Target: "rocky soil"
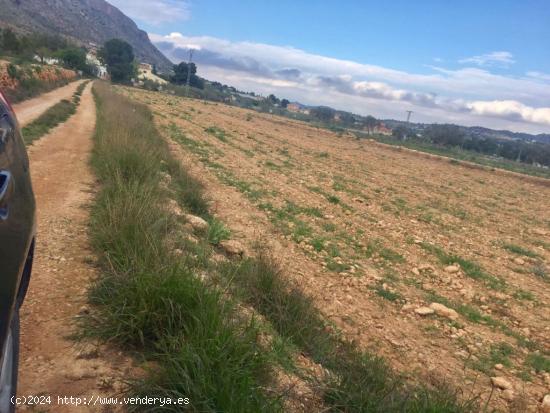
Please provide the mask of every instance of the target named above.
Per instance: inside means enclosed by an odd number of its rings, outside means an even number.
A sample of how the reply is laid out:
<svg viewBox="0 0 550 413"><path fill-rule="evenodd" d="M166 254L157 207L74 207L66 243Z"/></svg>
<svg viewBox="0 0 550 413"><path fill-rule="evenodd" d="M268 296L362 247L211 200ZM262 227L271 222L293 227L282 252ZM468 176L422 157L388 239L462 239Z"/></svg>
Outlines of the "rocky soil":
<svg viewBox="0 0 550 413"><path fill-rule="evenodd" d="M547 181L529 179L433 158L316 128L304 123L214 103L183 99L155 93L124 89L130 96L151 106L160 129L180 155L204 181L217 216L231 228L232 235L246 250L259 241L270 247L289 277L300 283L305 291L314 297L320 309L351 339L387 358L395 368L414 380L443 380L463 389L466 394L479 394L495 408L517 412L543 410L543 397L550 392L550 267L550 187Z"/></svg>

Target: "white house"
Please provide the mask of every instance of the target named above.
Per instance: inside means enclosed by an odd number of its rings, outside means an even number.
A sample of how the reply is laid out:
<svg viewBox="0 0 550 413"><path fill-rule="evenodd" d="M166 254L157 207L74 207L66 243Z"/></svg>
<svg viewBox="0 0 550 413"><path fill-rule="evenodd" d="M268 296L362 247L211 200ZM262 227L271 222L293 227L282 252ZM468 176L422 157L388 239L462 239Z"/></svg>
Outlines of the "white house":
<svg viewBox="0 0 550 413"><path fill-rule="evenodd" d="M34 60L38 62L43 63L50 65L57 65L60 63L58 59L50 57L45 57L41 58L40 56L36 55L33 58Z"/></svg>
<svg viewBox="0 0 550 413"><path fill-rule="evenodd" d="M138 80L144 81L145 80L150 80L158 83L162 85L164 85L168 83L167 81L161 78L153 73L153 67L151 64L147 63L140 63L138 67Z"/></svg>
<svg viewBox="0 0 550 413"><path fill-rule="evenodd" d="M97 57L95 53L96 52L92 50L87 53L86 57L86 61L87 63L96 67L97 73L98 78L105 79L108 77L108 74L106 66L101 63Z"/></svg>

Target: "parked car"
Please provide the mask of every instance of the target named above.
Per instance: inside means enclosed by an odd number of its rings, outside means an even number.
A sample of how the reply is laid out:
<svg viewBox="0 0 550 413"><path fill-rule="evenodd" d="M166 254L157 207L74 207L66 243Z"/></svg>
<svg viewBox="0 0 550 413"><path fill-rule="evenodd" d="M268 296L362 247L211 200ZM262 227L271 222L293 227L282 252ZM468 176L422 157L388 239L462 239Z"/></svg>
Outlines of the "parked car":
<svg viewBox="0 0 550 413"><path fill-rule="evenodd" d="M0 90L0 357L0 413L9 413L14 411L15 407L11 402L12 396L16 394L18 370L19 340L19 310L25 297L30 280L33 258L35 234L35 202L30 179L29 161L15 114L7 99Z"/></svg>

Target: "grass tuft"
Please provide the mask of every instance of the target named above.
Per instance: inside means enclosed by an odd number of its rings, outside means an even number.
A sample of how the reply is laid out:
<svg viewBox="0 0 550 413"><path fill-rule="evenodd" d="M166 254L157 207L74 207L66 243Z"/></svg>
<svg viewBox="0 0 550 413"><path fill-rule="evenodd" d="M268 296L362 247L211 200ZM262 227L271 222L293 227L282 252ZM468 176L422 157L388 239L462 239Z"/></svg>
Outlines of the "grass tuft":
<svg viewBox="0 0 550 413"><path fill-rule="evenodd" d="M207 238L208 242L214 245L218 245L221 241L229 239L230 235L230 231L223 223L223 222L217 219L213 218L209 223Z"/></svg>
<svg viewBox="0 0 550 413"><path fill-rule="evenodd" d="M514 244L505 243L501 246L506 250L515 254L521 255L533 258L536 258L540 256L534 252L530 250Z"/></svg>
<svg viewBox="0 0 550 413"><path fill-rule="evenodd" d="M543 372L550 373L550 357L537 353L533 353L528 356L526 360L527 365L538 373Z"/></svg>
<svg viewBox="0 0 550 413"><path fill-rule="evenodd" d="M227 136L224 130L218 127L214 126L205 129L205 133L206 132L214 136L223 142L228 142Z"/></svg>
<svg viewBox="0 0 550 413"><path fill-rule="evenodd" d="M536 276L540 278L545 281L550 281L550 277L546 268L543 264L539 262L532 267L532 273Z"/></svg>

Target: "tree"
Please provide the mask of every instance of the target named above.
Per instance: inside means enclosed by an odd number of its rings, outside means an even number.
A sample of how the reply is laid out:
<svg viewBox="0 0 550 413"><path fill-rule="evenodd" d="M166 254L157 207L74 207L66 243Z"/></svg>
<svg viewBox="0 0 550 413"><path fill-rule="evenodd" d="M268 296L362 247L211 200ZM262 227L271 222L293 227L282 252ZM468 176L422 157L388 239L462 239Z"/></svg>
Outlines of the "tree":
<svg viewBox="0 0 550 413"><path fill-rule="evenodd" d="M392 137L393 137L399 140L403 140L407 139L416 138L416 134L409 128L405 126L400 125L392 129Z"/></svg>
<svg viewBox="0 0 550 413"><path fill-rule="evenodd" d="M57 54L60 59L63 63L65 67L75 70L79 70L84 71L87 69L86 57L86 53L82 48L71 47L59 51Z"/></svg>
<svg viewBox="0 0 550 413"><path fill-rule="evenodd" d="M345 126L353 126L356 120L354 115L348 112L339 112L339 122Z"/></svg>
<svg viewBox="0 0 550 413"><path fill-rule="evenodd" d="M12 30L9 28L3 31L2 36L2 49L11 52L16 53L20 52L21 46L20 41Z"/></svg>
<svg viewBox="0 0 550 413"><path fill-rule="evenodd" d="M461 130L459 126L455 125L443 124L433 124L426 128L424 133L425 137L433 143L446 146L457 147L462 147L465 142L465 133Z"/></svg>
<svg viewBox="0 0 550 413"><path fill-rule="evenodd" d="M280 103L281 107L286 108L290 102L290 101L285 98L283 99L282 99Z"/></svg>
<svg viewBox="0 0 550 413"><path fill-rule="evenodd" d="M107 70L113 82L127 83L137 74L136 67L134 60L135 60L132 46L126 42L120 39L111 39L105 43L103 47L99 50L98 56L107 67Z"/></svg>
<svg viewBox="0 0 550 413"><path fill-rule="evenodd" d="M36 49L36 54L39 58L40 59L40 63L44 64L44 60L49 57L51 56L51 52L48 48L41 46Z"/></svg>
<svg viewBox="0 0 550 413"><path fill-rule="evenodd" d="M189 82L190 86L202 89L204 88L204 84L201 78L196 75L197 69L195 63L190 63L182 62L177 65L173 66L174 75L172 75L170 79L171 83L179 85L186 85L188 77L189 75Z"/></svg>
<svg viewBox="0 0 550 413"><path fill-rule="evenodd" d="M270 94L267 98L268 102L273 105L276 105L280 103L279 99L273 94Z"/></svg>
<svg viewBox="0 0 550 413"><path fill-rule="evenodd" d="M19 40L23 43L25 39L27 41L28 47L32 48L35 53L42 57L39 50L45 51L49 51L49 55L53 55L57 51L71 47L76 47L76 45L70 43L64 38L58 35L51 35L40 33L41 34L35 33L30 35L26 38L22 38Z"/></svg>
<svg viewBox="0 0 550 413"><path fill-rule="evenodd" d="M329 107L321 106L319 106L311 109L310 114L315 117L321 121L325 122L329 122L333 119L335 114L335 110Z"/></svg>
<svg viewBox="0 0 550 413"><path fill-rule="evenodd" d="M368 115L365 119L365 125L367 129L368 134L371 135L373 132L378 123L377 119L370 115Z"/></svg>

